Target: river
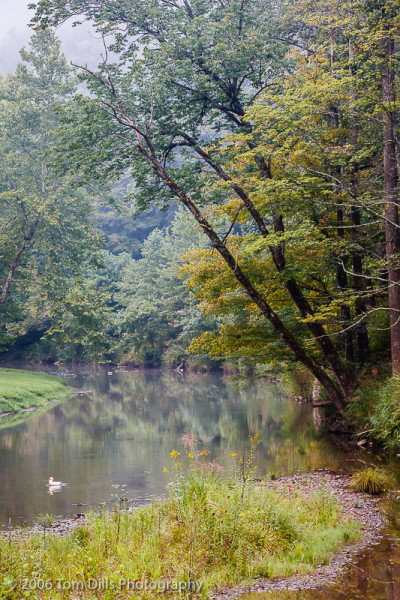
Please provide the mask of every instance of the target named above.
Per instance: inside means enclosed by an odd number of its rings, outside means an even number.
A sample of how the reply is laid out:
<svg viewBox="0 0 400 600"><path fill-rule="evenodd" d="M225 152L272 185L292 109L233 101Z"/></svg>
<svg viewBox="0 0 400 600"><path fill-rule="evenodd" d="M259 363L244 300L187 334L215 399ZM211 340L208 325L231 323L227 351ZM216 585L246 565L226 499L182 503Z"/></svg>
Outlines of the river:
<svg viewBox="0 0 400 600"><path fill-rule="evenodd" d="M202 447L208 447L212 456L229 474L235 465L230 453L244 454L249 447L249 435L259 434L262 440L258 447L257 463L259 476L285 474L323 468L346 471L354 466L354 456L344 452L314 430L311 407L294 403L279 385L261 380L237 380L214 374L185 374L157 371L138 371L108 367L51 367L18 365L65 376L71 387L89 391L34 414L24 413L28 420L18 423L8 417L0 419L0 526L7 527L10 518L14 526L31 523L36 516L46 514L69 517L104 502L110 504L118 486L126 486L125 491L132 504L140 504L164 495L169 476L163 468L171 469L170 451L181 449L180 436L188 432L195 433ZM390 523L379 544L358 556L342 578L324 590L295 592L274 592L264 596L288 600L400 600L400 528L397 519L400 502L395 499L385 502L383 508L390 516ZM47 482L50 475L68 484L58 492L50 493ZM253 599L263 600L258 593Z"/></svg>

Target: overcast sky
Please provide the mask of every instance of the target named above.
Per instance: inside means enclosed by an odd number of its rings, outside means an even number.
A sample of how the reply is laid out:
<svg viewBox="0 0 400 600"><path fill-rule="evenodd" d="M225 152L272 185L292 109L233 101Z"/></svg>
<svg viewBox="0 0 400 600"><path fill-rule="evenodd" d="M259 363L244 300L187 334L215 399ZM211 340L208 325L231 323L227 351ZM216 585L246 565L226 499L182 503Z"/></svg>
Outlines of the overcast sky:
<svg viewBox="0 0 400 600"><path fill-rule="evenodd" d="M28 27L32 14L27 7L32 0L0 0L0 72L6 72L14 70L19 60L19 50L29 43L29 39L32 34L32 29ZM55 32L62 41L62 48L69 61L96 66L99 61L99 56L102 49L102 44L86 24L73 28L67 22Z"/></svg>

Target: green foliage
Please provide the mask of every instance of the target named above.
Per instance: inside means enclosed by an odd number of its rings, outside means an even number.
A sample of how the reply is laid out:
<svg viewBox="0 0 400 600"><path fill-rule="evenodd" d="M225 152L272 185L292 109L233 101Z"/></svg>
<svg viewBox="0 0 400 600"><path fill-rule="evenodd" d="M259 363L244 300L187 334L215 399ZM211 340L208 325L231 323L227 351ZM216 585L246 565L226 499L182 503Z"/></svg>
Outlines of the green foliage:
<svg viewBox="0 0 400 600"><path fill-rule="evenodd" d="M82 262L92 262L100 241L92 222L92 200L84 190L73 188L71 176L60 176L53 163L54 149L58 143L59 107L71 101L76 86L65 58L60 51L60 43L49 29L38 32L32 37L29 50L21 50L22 60L15 73L7 75L0 81L0 150L2 154L0 169L0 306L1 315L0 336L6 343L11 338L26 334L34 328L41 330L48 328L50 308L66 294L81 270Z"/></svg>
<svg viewBox="0 0 400 600"><path fill-rule="evenodd" d="M375 356L376 356L382 360L389 360L390 336L390 320L389 311L382 307L382 310L376 310L369 315L367 323L369 332L371 349Z"/></svg>
<svg viewBox="0 0 400 600"><path fill-rule="evenodd" d="M63 398L72 391L61 380L54 377L38 373L19 370L0 368L0 414L8 412L15 412L24 409L35 407L39 407L51 400Z"/></svg>
<svg viewBox="0 0 400 600"><path fill-rule="evenodd" d="M375 467L369 467L363 469L352 475L350 483L350 489L354 492L360 492L375 495L381 494L388 490L393 484L393 480L386 472L379 468Z"/></svg>
<svg viewBox="0 0 400 600"><path fill-rule="evenodd" d="M396 377L386 380L374 381L367 379L360 388L355 399L349 406L347 411L350 418L361 428L366 430L365 435L376 441L391 452L399 452L400 448L400 379Z"/></svg>
<svg viewBox="0 0 400 600"><path fill-rule="evenodd" d="M186 348L193 337L200 331L213 326L197 311L195 301L186 291L184 282L180 277L180 263L184 254L192 248L203 243L185 212L179 211L175 217L170 228L163 230L155 229L144 242L141 259L129 261L120 275L119 291L113 295L114 300L120 308L116 314L114 324L119 340L116 352L119 360L140 364L155 365L164 364L170 367L175 367L188 359Z"/></svg>
<svg viewBox="0 0 400 600"><path fill-rule="evenodd" d="M166 210L161 210L155 201L155 206L142 213L138 211L134 201L128 202L127 197L132 194L130 190L131 179L125 179L117 186L113 186L112 193L118 196L119 202L118 207L112 207L105 204L97 206L95 217L97 225L105 236L105 246L114 255L126 252L136 259L140 259L143 243L155 228L164 229L170 225L177 208L173 205Z"/></svg>
<svg viewBox="0 0 400 600"><path fill-rule="evenodd" d="M102 181L123 181L132 177L127 195L139 211L166 204L173 198L188 205L188 197L196 206L190 210L206 232L215 232L212 244L189 244L184 273L192 297L185 301L170 256L178 263L186 243L184 230L151 233L143 245L143 257L126 266L122 282L110 276L113 298L108 304L117 313L112 333L121 339L117 355L141 364L179 365L189 341L193 352L237 360L246 370L252 362L277 366L299 357L324 384L331 396L350 397L364 364L388 352L388 338L374 334L369 345L368 328L384 322L388 304L384 228L380 225L387 186L382 184L385 121L398 125L398 106L381 100L386 70L393 72L390 83L394 98L399 97L399 61L392 60L384 48L389 37L396 49L399 41L399 0L382 5L348 0L339 4L328 0L285 2L195 0L177 4L162 0L115 3L111 0L40 0L35 5L37 27L57 26L69 18L92 21L114 53L93 71L80 70L89 92L80 95L62 111L61 143L54 159L61 172L72 174L77 187L94 176ZM130 250L126 233L132 234L132 226L119 229L120 239L110 248ZM213 324L211 328L198 318L194 303ZM180 241L180 252L174 253L170 241ZM10 303L8 309L13 315L19 307Z"/></svg>
<svg viewBox="0 0 400 600"><path fill-rule="evenodd" d="M90 281L82 281L80 285L70 289L66 297L61 300L53 309L51 313L52 325L45 334L44 339L50 339L60 350L52 355L61 360L87 362L104 358L110 350L111 344L111 339L107 334L107 326L110 322L110 311L107 306L108 293L90 287Z"/></svg>

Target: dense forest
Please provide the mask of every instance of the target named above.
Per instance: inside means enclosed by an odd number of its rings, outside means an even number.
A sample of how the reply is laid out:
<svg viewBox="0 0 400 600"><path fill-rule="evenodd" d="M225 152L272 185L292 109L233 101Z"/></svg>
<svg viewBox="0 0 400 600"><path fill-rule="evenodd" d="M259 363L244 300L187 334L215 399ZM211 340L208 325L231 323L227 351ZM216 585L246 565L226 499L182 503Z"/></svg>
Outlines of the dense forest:
<svg viewBox="0 0 400 600"><path fill-rule="evenodd" d="M251 372L275 372L290 368L306 372L321 385L320 404L330 404L340 413L358 393L357 419L371 427L370 400L362 396L367 377L386 378L376 396L383 398L375 426L377 431L400 419L395 393L400 366L400 238L398 209L399 145L400 2L392 1L264 0L157 0L125 3L108 0L41 0L36 4L30 48L22 50L18 69L1 80L0 175L0 347L3 356L59 361L111 361L147 366L209 368L223 364ZM96 71L83 64L68 66L52 29L69 19L93 22L105 46Z"/></svg>

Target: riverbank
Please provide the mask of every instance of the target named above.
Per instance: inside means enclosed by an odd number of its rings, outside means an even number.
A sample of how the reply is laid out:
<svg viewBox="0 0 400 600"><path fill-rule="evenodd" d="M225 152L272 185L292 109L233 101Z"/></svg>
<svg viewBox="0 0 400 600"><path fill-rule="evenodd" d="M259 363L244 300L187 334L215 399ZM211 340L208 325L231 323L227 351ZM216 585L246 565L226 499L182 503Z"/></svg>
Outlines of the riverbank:
<svg viewBox="0 0 400 600"><path fill-rule="evenodd" d="M21 582L39 577L52 591L52 599L67 598L71 590L68 582L74 582L74 598L130 598L127 588L121 589L121 581L134 581L136 597L139 584L143 586L141 597L150 599L156 596L154 590L145 590L145 582L195 582L200 585L197 595L217 599L238 597L243 592L279 589L304 589L324 584L340 572L351 555L374 541L384 523L374 498L348 492L348 477L324 472L283 478L276 481L261 480L247 484L242 498L243 484L224 483L214 476L197 476L169 485L169 498L143 507L128 509L124 504L123 490L119 490L112 511L105 510L68 520L49 520L33 529L5 532L7 560L3 561L8 577L8 599L21 598ZM103 589L90 589L90 581L103 583ZM46 598L46 592L36 589L37 598ZM40 564L40 576L31 572L36 564Z"/></svg>
<svg viewBox="0 0 400 600"><path fill-rule="evenodd" d="M43 406L48 403L56 399L62 399L69 395L72 391L63 381L53 376L47 375L40 373L16 369L0 368L0 417Z"/></svg>
<svg viewBox="0 0 400 600"><path fill-rule="evenodd" d="M288 487L309 492L319 488L323 483L340 504L342 510L360 526L360 536L355 542L344 546L335 554L327 564L320 564L312 571L306 574L296 574L286 578L279 577L272 579L261 578L246 585L239 585L233 589L229 587L221 588L210 596L210 600L234 600L245 594L255 592L296 591L316 589L324 587L332 583L337 578L342 576L347 565L356 559L360 554L379 542L385 523L385 519L379 508L380 498L359 493L349 492L349 476L341 474L330 473L322 469L316 472L279 478L279 479L268 484L274 489L284 489Z"/></svg>

